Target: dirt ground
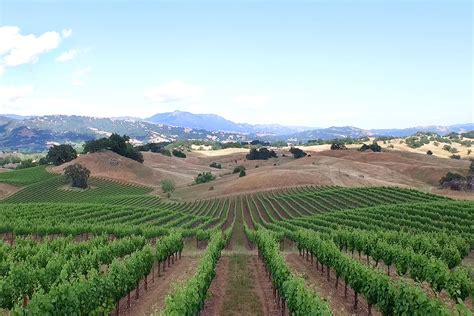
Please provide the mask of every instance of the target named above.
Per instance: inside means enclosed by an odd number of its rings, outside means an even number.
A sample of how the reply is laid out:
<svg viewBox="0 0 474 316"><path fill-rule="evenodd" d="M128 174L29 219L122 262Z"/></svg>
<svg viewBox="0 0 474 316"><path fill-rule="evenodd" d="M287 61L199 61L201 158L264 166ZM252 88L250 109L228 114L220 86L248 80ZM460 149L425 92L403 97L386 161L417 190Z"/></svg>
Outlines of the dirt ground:
<svg viewBox="0 0 474 316"><path fill-rule="evenodd" d="M0 183L0 200L5 198L15 193L21 189L21 188L18 187L10 184L4 183Z"/></svg>
<svg viewBox="0 0 474 316"><path fill-rule="evenodd" d="M131 307L127 308L127 296L121 299L120 302L119 315L140 316L147 316L156 313L158 314L164 307L166 297L174 287L185 281L193 275L197 266L198 256L183 254L182 259L177 261L164 271L161 268L161 276L158 278L158 268L155 266L155 282L152 284L152 275L148 275L148 290L145 292L144 285L144 281L140 282L139 299L135 300L135 290L131 294ZM116 309L110 315L116 315Z"/></svg>

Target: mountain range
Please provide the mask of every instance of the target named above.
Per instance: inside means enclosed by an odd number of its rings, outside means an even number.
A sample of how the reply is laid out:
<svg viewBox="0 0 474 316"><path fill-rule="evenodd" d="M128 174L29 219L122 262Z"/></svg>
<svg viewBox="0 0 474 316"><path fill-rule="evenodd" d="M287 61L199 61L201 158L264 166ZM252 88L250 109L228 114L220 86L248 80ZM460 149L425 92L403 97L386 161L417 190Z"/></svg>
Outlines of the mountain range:
<svg viewBox="0 0 474 316"><path fill-rule="evenodd" d="M425 132L434 132L442 135L454 132L463 132L474 130L474 123L462 124L447 126L423 126L401 129L375 129L369 130L348 126L338 127L320 128L285 126L276 124L258 124L236 123L214 114L196 114L180 111L161 113L145 119L133 117L100 118L72 115L22 116L11 114L0 115L0 150L39 151L46 150L51 144L69 142L76 143L107 136L112 133L116 133L129 135L134 142L139 143L184 140L243 141L258 139L266 141L275 141L279 140L295 142L303 142L312 139L356 138L366 136L387 136L404 137L420 131Z"/></svg>

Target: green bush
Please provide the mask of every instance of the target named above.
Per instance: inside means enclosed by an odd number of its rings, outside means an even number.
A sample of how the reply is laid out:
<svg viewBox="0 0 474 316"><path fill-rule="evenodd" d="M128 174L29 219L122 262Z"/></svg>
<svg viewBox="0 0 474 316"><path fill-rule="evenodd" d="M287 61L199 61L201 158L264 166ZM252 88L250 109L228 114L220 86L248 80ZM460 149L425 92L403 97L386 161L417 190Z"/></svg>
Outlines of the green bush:
<svg viewBox="0 0 474 316"><path fill-rule="evenodd" d="M180 158L186 158L186 154L180 150L174 149L172 151L173 156Z"/></svg>
<svg viewBox="0 0 474 316"><path fill-rule="evenodd" d="M236 166L233 171L234 175L236 173L240 173L241 171L245 171L246 169L244 166L240 165L238 166Z"/></svg>
<svg viewBox="0 0 474 316"><path fill-rule="evenodd" d="M247 175L246 174L245 170L241 170L239 173L239 177L243 177Z"/></svg>
<svg viewBox="0 0 474 316"><path fill-rule="evenodd" d="M210 172L202 172L204 173L199 173L197 177L195 179L195 183L198 184L206 183L211 181L215 180L216 177Z"/></svg>

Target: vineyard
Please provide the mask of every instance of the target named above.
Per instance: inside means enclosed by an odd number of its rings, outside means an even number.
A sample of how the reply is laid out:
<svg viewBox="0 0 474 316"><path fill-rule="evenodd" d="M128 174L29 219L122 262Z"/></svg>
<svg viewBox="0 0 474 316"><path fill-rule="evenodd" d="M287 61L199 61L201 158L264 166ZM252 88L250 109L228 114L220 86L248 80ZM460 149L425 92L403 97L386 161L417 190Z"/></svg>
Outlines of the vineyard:
<svg viewBox="0 0 474 316"><path fill-rule="evenodd" d="M0 207L0 313L35 315L105 314L120 315L230 315L234 314L323 315L381 314L386 315L468 315L472 313L474 289L472 258L474 243L474 202L452 200L414 190L392 187L372 187L348 188L333 186L291 188L214 199L177 202L153 196L151 188L102 179L91 179L89 190L76 190L68 187L61 176L49 174L41 167L0 174L0 181L23 186L21 190L2 201Z"/></svg>

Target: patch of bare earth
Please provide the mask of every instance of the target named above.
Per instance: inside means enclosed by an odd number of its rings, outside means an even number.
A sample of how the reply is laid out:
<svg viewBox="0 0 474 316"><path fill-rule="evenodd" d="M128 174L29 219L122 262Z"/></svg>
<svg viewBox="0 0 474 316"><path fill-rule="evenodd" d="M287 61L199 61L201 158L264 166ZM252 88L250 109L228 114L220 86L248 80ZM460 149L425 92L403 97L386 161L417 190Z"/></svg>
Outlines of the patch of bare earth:
<svg viewBox="0 0 474 316"><path fill-rule="evenodd" d="M285 258L287 263L291 270L302 276L306 280L306 284L317 292L321 297L327 301L334 315L368 315L368 305L366 300L362 296L358 295L358 300L357 309L354 309L354 291L348 287L346 296L345 293L344 280L341 278L339 279L338 288L336 288L336 276L333 270L331 268L329 282L327 279L327 275L326 266L324 272L317 270L315 262L312 264L310 260L298 255L297 253L288 253ZM381 315L373 306L372 311L372 315Z"/></svg>
<svg viewBox="0 0 474 316"><path fill-rule="evenodd" d="M0 200L5 198L19 191L21 188L10 184L4 183L0 183Z"/></svg>
<svg viewBox="0 0 474 316"><path fill-rule="evenodd" d="M147 316L161 311L164 307L166 297L174 287L191 277L195 273L198 258L195 256L191 256L183 254L181 259L176 261L169 268L167 265L164 272L162 268L158 277L158 269L155 265L155 279L152 283L153 278L152 273L147 277L147 291L145 291L145 283L142 279L139 286L139 298L136 300L136 290L131 292L130 299L131 306L128 308L128 295L121 299L119 303L119 315L123 315L140 316L145 315ZM117 311L116 308L110 315L117 315Z"/></svg>

